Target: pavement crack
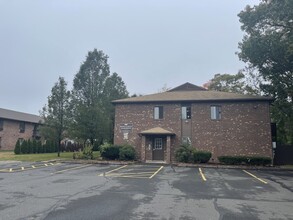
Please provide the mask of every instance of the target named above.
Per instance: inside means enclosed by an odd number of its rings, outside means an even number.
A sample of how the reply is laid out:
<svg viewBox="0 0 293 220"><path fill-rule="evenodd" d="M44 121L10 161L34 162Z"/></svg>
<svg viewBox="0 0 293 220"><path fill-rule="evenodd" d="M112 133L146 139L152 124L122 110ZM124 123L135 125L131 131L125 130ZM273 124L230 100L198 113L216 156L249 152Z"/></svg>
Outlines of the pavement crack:
<svg viewBox="0 0 293 220"><path fill-rule="evenodd" d="M220 211L217 203L217 198L214 198L213 200L213 204L216 211L218 212L219 216L219 220L222 220L223 218L223 216Z"/></svg>

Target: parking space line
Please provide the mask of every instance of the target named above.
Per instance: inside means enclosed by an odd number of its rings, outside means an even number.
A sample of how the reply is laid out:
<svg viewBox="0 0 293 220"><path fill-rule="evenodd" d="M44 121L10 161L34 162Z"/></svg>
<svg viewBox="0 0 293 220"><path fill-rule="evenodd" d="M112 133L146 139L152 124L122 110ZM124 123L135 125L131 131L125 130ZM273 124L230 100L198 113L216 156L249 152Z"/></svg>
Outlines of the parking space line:
<svg viewBox="0 0 293 220"><path fill-rule="evenodd" d="M61 170L50 174L53 174L51 175L64 172L73 170L80 169L87 167L92 166L92 164L88 164L86 165L80 166L67 169Z"/></svg>
<svg viewBox="0 0 293 220"><path fill-rule="evenodd" d="M204 181L206 181L207 180L200 167L199 170L201 176Z"/></svg>
<svg viewBox="0 0 293 220"><path fill-rule="evenodd" d="M122 175L151 175L155 173L153 172L143 172L131 173L125 172L127 173L115 173L107 174L107 176Z"/></svg>
<svg viewBox="0 0 293 220"><path fill-rule="evenodd" d="M265 184L267 184L267 182L260 178L259 178L251 173L245 170L243 170L244 172L253 177L261 182Z"/></svg>
<svg viewBox="0 0 293 220"><path fill-rule="evenodd" d="M57 165L61 163L51 163L49 164L43 164L33 165L26 167L24 166L12 168L2 169L1 168L0 172L7 172L5 173L9 172L12 173L17 172L21 172L25 171L39 168L43 168L51 165L54 166L52 165Z"/></svg>
<svg viewBox="0 0 293 220"><path fill-rule="evenodd" d="M149 177L149 179L151 179L158 173L159 173L160 170L164 168L163 167L162 165L154 174Z"/></svg>
<svg viewBox="0 0 293 220"><path fill-rule="evenodd" d="M129 165L123 165L123 166L116 168L107 172L104 172L100 174L97 175L99 176L105 176L115 171L125 168L125 167Z"/></svg>

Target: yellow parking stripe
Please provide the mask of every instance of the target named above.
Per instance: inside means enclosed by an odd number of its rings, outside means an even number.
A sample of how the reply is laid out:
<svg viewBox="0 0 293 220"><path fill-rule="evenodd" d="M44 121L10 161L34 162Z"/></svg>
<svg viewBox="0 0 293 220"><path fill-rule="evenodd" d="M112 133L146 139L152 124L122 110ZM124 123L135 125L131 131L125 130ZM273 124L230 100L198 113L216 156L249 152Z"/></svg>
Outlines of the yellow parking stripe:
<svg viewBox="0 0 293 220"><path fill-rule="evenodd" d="M261 182L265 184L267 184L267 182L260 178L259 178L251 173L245 170L243 170L244 172L253 177Z"/></svg>
<svg viewBox="0 0 293 220"><path fill-rule="evenodd" d="M162 169L163 169L163 166L161 166L153 175L148 178L151 179Z"/></svg>
<svg viewBox="0 0 293 220"><path fill-rule="evenodd" d="M199 171L203 180L206 181L206 178L201 169L200 167L199 170Z"/></svg>
<svg viewBox="0 0 293 220"><path fill-rule="evenodd" d="M119 167L104 173L100 174L99 175L99 176L103 176L108 175L108 174L113 172L124 168L128 166L129 165L124 165L120 167Z"/></svg>
<svg viewBox="0 0 293 220"><path fill-rule="evenodd" d="M92 166L92 164L88 164L90 165L87 165L76 167L71 168L62 170L52 173L50 174L55 174L64 172L73 170L80 169L87 167Z"/></svg>
<svg viewBox="0 0 293 220"><path fill-rule="evenodd" d="M51 163L49 164L38 164L32 165L29 167L19 167L13 168L1 169L0 172L18 172L30 170L38 168L42 168L53 165L58 165L62 163Z"/></svg>

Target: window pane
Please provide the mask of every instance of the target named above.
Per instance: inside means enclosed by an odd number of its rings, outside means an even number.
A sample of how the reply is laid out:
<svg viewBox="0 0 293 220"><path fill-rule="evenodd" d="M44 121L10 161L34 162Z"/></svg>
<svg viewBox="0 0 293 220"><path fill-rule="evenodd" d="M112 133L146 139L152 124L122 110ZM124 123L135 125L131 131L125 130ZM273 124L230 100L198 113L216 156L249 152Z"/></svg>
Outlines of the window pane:
<svg viewBox="0 0 293 220"><path fill-rule="evenodd" d="M161 105L159 108L159 119L163 119L163 107Z"/></svg>
<svg viewBox="0 0 293 220"><path fill-rule="evenodd" d="M187 119L191 119L191 107L189 106L187 107L186 108L186 115Z"/></svg>
<svg viewBox="0 0 293 220"><path fill-rule="evenodd" d="M191 106L182 106L181 109L182 115L182 119L191 119Z"/></svg>
<svg viewBox="0 0 293 220"><path fill-rule="evenodd" d="M155 138L154 147L154 149L162 149L163 144L162 143L162 138Z"/></svg>
<svg viewBox="0 0 293 220"><path fill-rule="evenodd" d="M182 119L187 119L187 107L183 106L182 109Z"/></svg>
<svg viewBox="0 0 293 220"><path fill-rule="evenodd" d="M216 120L217 120L221 119L221 106L211 106L211 119Z"/></svg>
<svg viewBox="0 0 293 220"><path fill-rule="evenodd" d="M163 119L163 106L157 106L155 107L154 108L154 119Z"/></svg>
<svg viewBox="0 0 293 220"><path fill-rule="evenodd" d="M159 119L159 107L155 107L154 110L154 119Z"/></svg>
<svg viewBox="0 0 293 220"><path fill-rule="evenodd" d="M20 133L24 133L25 131L25 122L20 122L19 127L19 129Z"/></svg>

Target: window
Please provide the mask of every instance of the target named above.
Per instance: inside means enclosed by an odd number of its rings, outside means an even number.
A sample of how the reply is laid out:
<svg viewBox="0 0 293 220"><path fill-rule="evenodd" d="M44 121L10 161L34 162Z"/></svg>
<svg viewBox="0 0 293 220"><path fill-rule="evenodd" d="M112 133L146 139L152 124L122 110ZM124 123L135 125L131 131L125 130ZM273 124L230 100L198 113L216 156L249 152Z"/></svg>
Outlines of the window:
<svg viewBox="0 0 293 220"><path fill-rule="evenodd" d="M4 121L3 119L0 119L0 131L4 130L3 129Z"/></svg>
<svg viewBox="0 0 293 220"><path fill-rule="evenodd" d="M214 120L220 120L221 118L221 106L211 106L211 119Z"/></svg>
<svg viewBox="0 0 293 220"><path fill-rule="evenodd" d="M25 122L20 122L19 125L19 131L20 133L24 133L25 131Z"/></svg>
<svg viewBox="0 0 293 220"><path fill-rule="evenodd" d="M191 119L191 106L182 106L181 110L182 114L182 119Z"/></svg>
<svg viewBox="0 0 293 220"><path fill-rule="evenodd" d="M163 119L163 106L157 106L155 107L154 108L154 119Z"/></svg>
<svg viewBox="0 0 293 220"><path fill-rule="evenodd" d="M154 149L157 150L161 150L163 146L163 143L162 138L155 138L154 143Z"/></svg>

